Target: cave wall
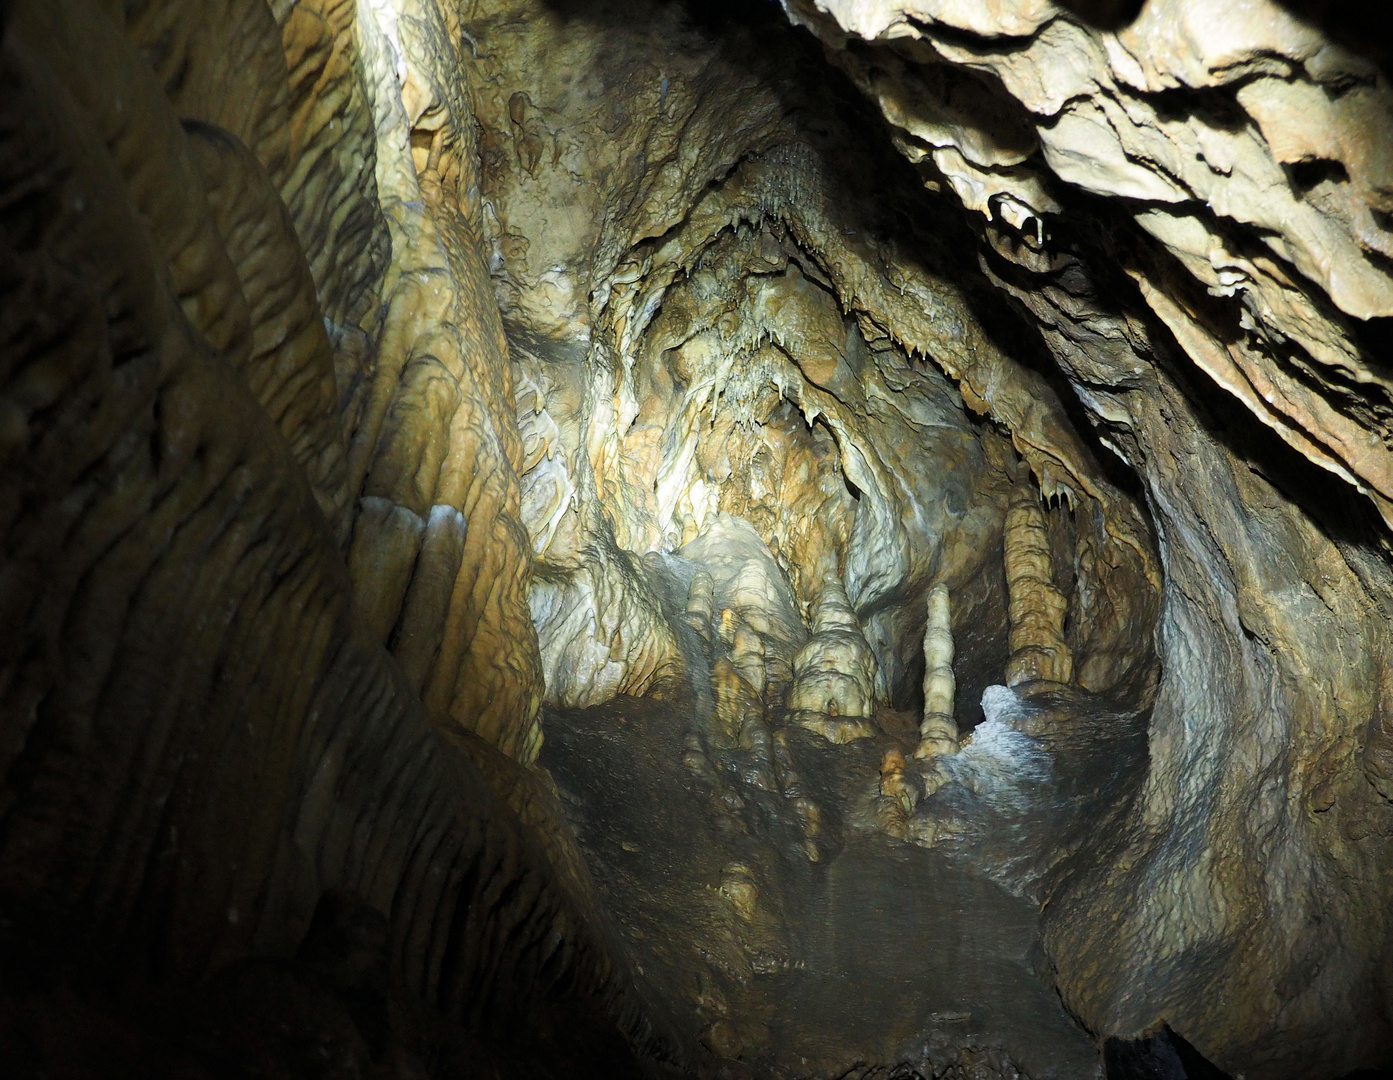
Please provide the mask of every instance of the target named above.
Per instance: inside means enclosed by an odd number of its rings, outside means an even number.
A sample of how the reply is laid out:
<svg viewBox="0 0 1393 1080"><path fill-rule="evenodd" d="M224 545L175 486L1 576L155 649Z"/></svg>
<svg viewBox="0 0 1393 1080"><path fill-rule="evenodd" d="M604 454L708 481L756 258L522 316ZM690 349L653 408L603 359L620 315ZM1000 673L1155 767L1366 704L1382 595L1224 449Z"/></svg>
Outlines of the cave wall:
<svg viewBox="0 0 1393 1080"><path fill-rule="evenodd" d="M1390 93L1384 72L1267 0L1211 17L1199 2L1156 0L1111 31L1049 3L790 1L727 27L673 4L439 3L434 0L103 4L14 2L4 17L3 308L3 787L0 880L10 935L62 973L83 968L184 987L247 957L293 954L325 892L350 890L386 919L392 977L444 1013L479 1026L551 997L593 999L639 1041L651 1034L591 921L593 898L536 773L543 705L592 706L622 694L680 694L695 674L664 604L662 566L729 514L749 519L806 624L826 593L843 590L874 661L878 706L905 699L932 583L951 588L960 634L1005 634L997 547L1012 484L1028 483L1048 502L1069 592L1078 686L1150 709L1147 779L1115 829L1055 865L1044 897L1046 950L1063 1001L1095 1035L1137 1036L1165 1022L1228 1070L1257 1076L1328 1075L1386 1061L1393 724L1387 703L1389 513Z"/></svg>
<svg viewBox="0 0 1393 1080"><path fill-rule="evenodd" d="M768 10L734 29L696 23L680 8L527 3L480 11L467 27L479 57L469 71L481 129L482 179L496 293L511 340L525 438L524 511L539 559L532 611L543 643L549 701L576 706L649 689L683 663L631 556L682 549L721 511L753 521L809 614L829 573L845 585L877 658L877 693L886 702L918 678L905 672L921 649L926 589L940 579L962 597L960 625L1004 624L1003 598L985 596L1018 454L1024 456L1046 497L1067 505L1084 525L1071 561L1083 569L1076 626L1084 684L1100 690L1146 676L1148 612L1159 580L1145 517L1078 438L1055 391L983 326L992 318L952 276L951 223L927 221L904 236L896 201L919 186L864 126L867 119L848 84L824 84L821 56Z"/></svg>
<svg viewBox="0 0 1393 1080"><path fill-rule="evenodd" d="M12 1063L106 1069L163 1067L209 1038L213 1062L289 1068L323 1039L343 1069L370 1069L372 1024L355 1026L320 982L367 998L401 1054L437 1060L456 1029L506 1045L524 1030L538 1056L536 1026L548 1008L573 1009L645 1040L646 1022L588 921L584 881L543 827L547 797L483 737L524 761L536 750L537 646L526 612L527 561L509 543L518 443L508 399L504 348L481 259L461 224L442 243L410 165L408 134L380 28L351 5L233 3L205 11L158 3L111 10L81 0L4 9L4 406L4 791L0 878L5 920L4 1053ZM364 934L345 975L306 974L312 926L342 898ZM468 153L449 159L466 189L473 162ZM401 616L383 599L384 580L400 586ZM393 526L404 542L373 549Z"/></svg>
<svg viewBox="0 0 1393 1080"><path fill-rule="evenodd" d="M1195 6L1150 4L1130 27L1104 32L1049 5L966 6L787 5L888 121L888 138L940 199L917 203L897 189L872 149L851 155L832 115L857 115L845 97L808 98L788 63L721 45L662 8L636 33L628 6L523 5L470 23L495 287L519 364L537 388L521 407L545 430L533 538L549 581L536 615L556 701L578 705L649 687L674 653L641 596L645 580L624 554L679 547L700 519L667 432L688 413L660 404L673 378L654 359L701 327L716 371L759 325L729 285L707 284L707 304L735 313L724 336L713 315L670 330L701 266L738 281L758 230L823 278L862 336L930 360L1009 438L1046 496L1065 500L1092 530L1086 581L1072 623L1101 639L1083 647L1082 685L1105 690L1136 669L1129 631L1152 626L1151 590L1164 588L1156 639L1163 661L1151 732L1151 776L1126 838L1078 856L1050 908L1052 955L1065 998L1092 1029L1136 1035L1165 1020L1234 1069L1306 1060L1361 1062L1386 1040L1381 969L1385 938L1382 911L1385 805L1378 792L1385 624L1382 527L1309 471L1323 468L1383 515L1381 339L1387 86L1376 69L1273 6L1243 12L1216 29ZM948 276L946 247L889 244L875 202L969 215L974 265ZM882 545L866 567L919 559L954 583L977 576L978 565L940 566L940 528L904 531L860 507L853 520ZM1044 367L994 340L970 283L985 279L1011 297L1049 351ZM854 552L876 544L831 543L871 640L886 641ZM863 497L886 493L865 440L841 429L842 469ZM1110 480L1097 455L1115 453L1142 482L1144 512ZM771 335L756 348L782 348L817 395L816 352ZM751 350L752 389L778 383L780 357ZM795 584L820 562L807 540L785 567ZM1336 1047L1321 1031L1335 1012L1361 1035ZM580 563L623 587L568 586ZM569 617L603 595L599 626ZM1345 910L1318 934L1304 929L1319 910ZM770 520L763 537L777 553L792 539ZM1094 452L1073 429L1078 416L1108 450ZM751 500L718 494L722 509L749 512ZM703 361L683 360L675 380L686 385ZM623 634L625 609L650 613ZM798 589L806 612L818 590Z"/></svg>
<svg viewBox="0 0 1393 1080"><path fill-rule="evenodd" d="M1221 20L1204 4L1150 3L1120 29L1099 29L1048 4L847 4L787 5L881 108L903 153L976 215L983 269L1031 315L1094 426L1144 480L1166 580L1158 633L1163 671L1150 726L1150 773L1125 838L1101 847L1049 900L1046 935L1064 998L1090 1027L1139 1033L1164 1019L1225 1068L1246 1072L1340 1071L1380 1057L1390 1040L1386 1007L1388 806L1380 770L1387 656L1386 403L1390 94L1385 74L1274 3L1226 9Z"/></svg>

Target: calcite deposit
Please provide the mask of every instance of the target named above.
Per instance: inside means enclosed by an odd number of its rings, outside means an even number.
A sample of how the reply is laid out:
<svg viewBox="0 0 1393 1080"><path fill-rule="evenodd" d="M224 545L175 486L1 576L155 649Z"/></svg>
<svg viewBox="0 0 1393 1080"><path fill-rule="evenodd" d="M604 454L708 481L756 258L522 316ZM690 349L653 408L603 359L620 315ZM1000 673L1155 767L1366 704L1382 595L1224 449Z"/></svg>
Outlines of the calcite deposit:
<svg viewBox="0 0 1393 1080"><path fill-rule="evenodd" d="M1009 686L1037 680L1066 684L1073 678L1073 659L1063 633L1068 601L1054 584L1051 553L1043 514L1038 503L1038 495L1028 483L1014 489L1004 524L1003 547L1010 608L1010 656L1004 680Z"/></svg>
<svg viewBox="0 0 1393 1080"><path fill-rule="evenodd" d="M959 732L954 716L956 681L953 670L955 651L952 634L950 598L946 587L940 584L933 587L928 594L928 619L924 637L923 718L919 726L920 740L914 757L923 758L955 753L959 747Z"/></svg>
<svg viewBox="0 0 1393 1080"><path fill-rule="evenodd" d="M843 742L872 733L862 719L874 715L875 701L876 663L840 582L835 577L827 575L814 605L812 635L793 661L793 682L788 699L788 707L794 714L812 714L817 718L801 721L819 731L834 742Z"/></svg>
<svg viewBox="0 0 1393 1080"><path fill-rule="evenodd" d="M1057 0L468 0L13 0L0 11L0 1072L18 1075L575 1076L1010 1078L1112 1076L1177 1046L1247 1080L1325 1080L1393 1065L1393 435L1393 88L1378 14L1296 0L1084 2Z"/></svg>

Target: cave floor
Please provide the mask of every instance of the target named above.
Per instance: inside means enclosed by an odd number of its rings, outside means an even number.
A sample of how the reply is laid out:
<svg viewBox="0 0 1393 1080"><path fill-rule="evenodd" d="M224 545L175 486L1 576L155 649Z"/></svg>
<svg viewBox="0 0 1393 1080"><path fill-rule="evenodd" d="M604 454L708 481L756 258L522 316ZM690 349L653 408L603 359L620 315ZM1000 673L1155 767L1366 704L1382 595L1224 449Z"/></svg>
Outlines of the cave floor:
<svg viewBox="0 0 1393 1080"><path fill-rule="evenodd" d="M796 726L787 728L787 744L804 790L818 803L812 842L806 818L741 752L697 754L691 703L622 698L602 706L550 715L542 763L554 776L620 953L630 958L638 985L669 1015L703 1076L866 1077L904 1065L925 1076L979 1063L994 1075L1010 1075L1012 1067L1037 1080L1097 1076L1096 1044L1067 1016L1054 992L1035 972L1039 957L1036 908L955 858L887 837L876 829L870 812L881 753L890 746L913 747L889 717L882 734L838 747Z"/></svg>

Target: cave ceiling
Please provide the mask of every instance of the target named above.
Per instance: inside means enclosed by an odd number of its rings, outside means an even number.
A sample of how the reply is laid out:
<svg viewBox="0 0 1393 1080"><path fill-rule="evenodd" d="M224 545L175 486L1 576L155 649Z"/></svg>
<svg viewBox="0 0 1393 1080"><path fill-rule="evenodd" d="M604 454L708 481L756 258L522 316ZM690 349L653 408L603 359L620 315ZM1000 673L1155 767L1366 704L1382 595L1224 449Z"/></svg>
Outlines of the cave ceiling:
<svg viewBox="0 0 1393 1080"><path fill-rule="evenodd" d="M1393 1065L1393 333L1393 107L1386 16L1339 4L1001 0L10 0L0 18L0 1058L23 1076L1067 1078L1175 1075L1324 1080Z"/></svg>

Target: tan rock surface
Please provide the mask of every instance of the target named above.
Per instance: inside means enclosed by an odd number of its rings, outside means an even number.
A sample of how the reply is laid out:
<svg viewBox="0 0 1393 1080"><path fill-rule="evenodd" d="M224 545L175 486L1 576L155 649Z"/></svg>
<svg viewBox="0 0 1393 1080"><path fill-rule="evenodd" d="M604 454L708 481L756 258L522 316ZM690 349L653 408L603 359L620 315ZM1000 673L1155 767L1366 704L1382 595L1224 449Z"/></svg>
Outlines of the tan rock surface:
<svg viewBox="0 0 1393 1080"><path fill-rule="evenodd" d="M717 18L646 0L17 1L4 7L0 82L0 546L0 998L146 1032L91 985L232 996L236 1023L322 1011L358 1075L381 1064L370 1031L323 987L325 921L359 919L375 973L466 1040L457 1046L395 997L381 1006L395 1052L550 1072L566 1055L627 1061L619 1032L679 1067L848 1075L853 1066L1016 1075L1009 1059L902 1057L963 1020L951 1008L864 1050L892 999L829 1019L810 1062L783 1040L798 1000L803 925L868 889L843 939L884 962L907 939L928 950L951 905L928 906L930 924L880 940L876 897L907 866L950 893L976 874L1036 906L1052 987L1032 1023L1065 1006L1092 1036L1132 1039L1165 1023L1234 1075L1279 1080L1387 1066L1393 885L1392 544L1393 93L1386 72L1276 0L1152 0L1104 25L1050 0L790 0ZM662 776L699 855L674 893L671 864L580 830ZM546 723L564 718L611 756L558 763L602 780L590 805L537 766ZM6 966L31 937L59 989L13 989ZM650 947L609 917L667 903ZM641 815L647 844L672 825L662 797ZM711 949L697 957L680 920L691 917ZM84 962L101 970L67 1000Z"/></svg>
<svg viewBox="0 0 1393 1080"><path fill-rule="evenodd" d="M267 19L165 7L132 29L136 44L166 43L177 92L169 98L120 25L93 3L10 5L0 63L3 315L3 630L4 838L0 850L7 964L17 948L42 961L47 988L18 989L6 976L5 1061L36 1052L54 1068L160 1074L174 1057L273 1070L291 1067L293 1052L251 1034L273 1008L291 1039L333 1038L347 1068L371 1068L371 1055L344 1009L314 978L388 979L464 1033L489 1027L507 1043L511 994L537 1003L554 990L636 1022L603 944L583 926L584 897L558 875L533 838L470 762L432 729L412 688L355 606L341 543L344 438L322 310L352 311L352 291L372 274L371 250L354 249L343 276L319 273L346 238L344 213L372 222L378 210L340 192L335 223L316 222L313 199L285 206L274 184L300 168L332 183L334 170L311 170L274 107L235 97L256 84L270 103L286 100L285 68L276 87ZM456 1053L427 1031L413 1035L396 1026L391 1035L406 1063ZM452 522L435 516L403 531L448 563ZM133 1013L99 988L120 984L151 1005ZM334 959L335 935L360 933L357 955ZM309 260L291 225L328 238ZM213 121L247 114L246 143ZM568 944L563 956L528 945L554 934ZM370 969L325 976L322 965L342 962ZM351 81L362 72L341 50L339 61ZM17 1036L15 1016L40 1017Z"/></svg>

